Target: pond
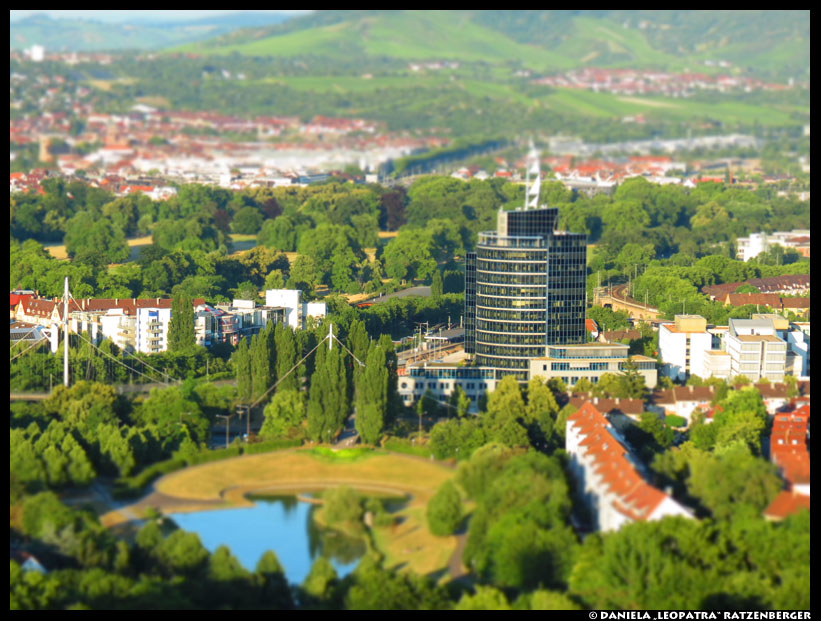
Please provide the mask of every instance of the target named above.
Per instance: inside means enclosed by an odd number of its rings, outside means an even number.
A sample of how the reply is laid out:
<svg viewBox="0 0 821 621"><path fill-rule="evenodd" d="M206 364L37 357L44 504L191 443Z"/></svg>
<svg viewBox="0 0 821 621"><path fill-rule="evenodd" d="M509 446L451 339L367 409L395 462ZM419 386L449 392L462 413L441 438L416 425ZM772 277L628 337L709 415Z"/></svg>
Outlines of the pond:
<svg viewBox="0 0 821 621"><path fill-rule="evenodd" d="M272 498L254 498L254 506L192 513L176 513L169 516L181 529L198 534L206 548L213 553L220 545L226 545L247 570L254 571L259 561L267 550L273 550L284 568L287 579L292 584L302 584L309 573L314 561L320 556L324 556L331 561L341 578L355 569L366 548L364 541L346 536L334 530L320 528L313 519L313 513L319 506L300 501L294 496Z"/></svg>

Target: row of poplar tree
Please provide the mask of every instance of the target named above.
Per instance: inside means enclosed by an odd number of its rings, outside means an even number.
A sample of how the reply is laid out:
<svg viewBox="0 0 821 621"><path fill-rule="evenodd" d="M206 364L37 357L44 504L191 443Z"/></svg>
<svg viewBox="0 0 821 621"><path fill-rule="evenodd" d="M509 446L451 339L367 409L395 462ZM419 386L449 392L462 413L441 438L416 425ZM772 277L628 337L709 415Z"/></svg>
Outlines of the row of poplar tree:
<svg viewBox="0 0 821 621"><path fill-rule="evenodd" d="M352 412L356 411L356 428L365 444L379 443L386 425L399 408L397 394L396 356L390 336L384 334L378 341L370 338L362 321L354 320L348 331L344 347L337 341L329 348L327 322L312 330L295 331L285 324L272 322L255 336L241 340L233 357L239 399L247 404L274 398L266 409L266 422L262 430L275 429L277 434L286 435L295 427L303 427L307 419L307 435L311 440L329 442L337 436ZM269 417L282 419L269 422ZM269 390L275 385L275 390L269 395Z"/></svg>

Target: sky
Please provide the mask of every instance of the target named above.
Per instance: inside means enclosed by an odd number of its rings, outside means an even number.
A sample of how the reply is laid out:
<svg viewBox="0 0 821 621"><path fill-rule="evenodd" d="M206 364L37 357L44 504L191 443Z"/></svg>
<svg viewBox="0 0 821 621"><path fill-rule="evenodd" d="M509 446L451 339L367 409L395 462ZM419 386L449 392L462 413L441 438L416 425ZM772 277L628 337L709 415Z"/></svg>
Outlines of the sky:
<svg viewBox="0 0 821 621"><path fill-rule="evenodd" d="M229 13L246 12L233 10L96 10L10 10L10 21L13 22L35 14L46 14L53 18L88 19L105 22L136 21L156 21L189 20ZM263 12L293 14L310 12L306 10L255 10L252 12Z"/></svg>

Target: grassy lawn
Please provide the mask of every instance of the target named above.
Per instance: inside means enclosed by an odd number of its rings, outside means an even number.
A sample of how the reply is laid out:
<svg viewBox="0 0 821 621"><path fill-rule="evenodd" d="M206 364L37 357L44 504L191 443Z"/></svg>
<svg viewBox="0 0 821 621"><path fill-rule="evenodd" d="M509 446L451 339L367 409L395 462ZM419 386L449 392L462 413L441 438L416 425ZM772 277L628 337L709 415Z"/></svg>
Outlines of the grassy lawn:
<svg viewBox="0 0 821 621"><path fill-rule="evenodd" d="M278 452L246 456L188 468L163 477L155 485L156 494L137 503L132 509L137 513L149 506L156 506L165 513L180 510L199 510L224 507L223 501L233 504L247 504L246 495L250 493L267 494L278 491L307 492L345 485L366 493L409 497L407 504L395 514L397 520L393 527L374 527L373 532L376 545L386 556L386 565L393 567L407 567L416 572L426 574L445 569L456 547L456 537L437 538L429 532L425 517L427 503L439 486L454 475L453 470L436 462L405 455L391 454L379 451L331 454L316 453L311 449L291 449ZM113 524L113 520L107 519L103 523Z"/></svg>

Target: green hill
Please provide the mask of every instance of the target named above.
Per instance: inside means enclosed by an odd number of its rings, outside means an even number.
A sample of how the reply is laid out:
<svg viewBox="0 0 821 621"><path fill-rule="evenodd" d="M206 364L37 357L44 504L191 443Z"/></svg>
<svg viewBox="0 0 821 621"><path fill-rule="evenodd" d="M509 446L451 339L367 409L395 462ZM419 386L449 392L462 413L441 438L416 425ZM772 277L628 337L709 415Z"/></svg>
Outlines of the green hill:
<svg viewBox="0 0 821 621"><path fill-rule="evenodd" d="M99 51L160 49L188 42L212 38L257 23L276 24L288 19L288 15L260 13L238 13L190 20L161 22L140 20L136 11L135 17L129 21L110 23L86 19L52 18L45 14L36 14L10 23L10 49L23 49L35 44L44 45L48 51Z"/></svg>
<svg viewBox="0 0 821 621"><path fill-rule="evenodd" d="M284 24L239 30L213 39L175 47L167 51L206 54L240 54L258 56L278 56L383 57L412 60L436 59L460 61L482 61L494 64L514 62L541 72L580 66L624 66L715 71L704 65L704 61L728 61L748 72L804 78L809 77L809 14L805 11L449 11L372 11L323 11L290 20Z"/></svg>

